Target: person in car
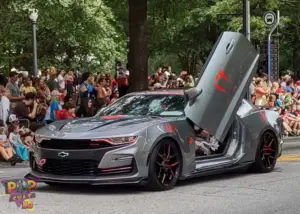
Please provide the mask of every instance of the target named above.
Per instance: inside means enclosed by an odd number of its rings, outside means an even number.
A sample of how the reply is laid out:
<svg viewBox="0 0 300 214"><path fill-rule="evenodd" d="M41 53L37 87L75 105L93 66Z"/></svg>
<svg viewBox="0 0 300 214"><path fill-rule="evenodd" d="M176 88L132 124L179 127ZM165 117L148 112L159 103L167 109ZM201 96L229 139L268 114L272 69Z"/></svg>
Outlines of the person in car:
<svg viewBox="0 0 300 214"><path fill-rule="evenodd" d="M196 135L195 148L197 156L198 155L211 155L218 150L219 146L219 142L212 136L211 136L209 132L206 131L195 125L194 124L194 128Z"/></svg>

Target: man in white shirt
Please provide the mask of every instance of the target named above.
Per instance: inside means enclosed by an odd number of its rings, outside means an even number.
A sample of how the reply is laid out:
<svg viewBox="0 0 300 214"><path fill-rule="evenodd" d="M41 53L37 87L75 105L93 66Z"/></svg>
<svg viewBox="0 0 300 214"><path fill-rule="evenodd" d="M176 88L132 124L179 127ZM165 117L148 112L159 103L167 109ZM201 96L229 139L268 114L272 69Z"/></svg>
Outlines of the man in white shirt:
<svg viewBox="0 0 300 214"><path fill-rule="evenodd" d="M65 72L66 71L62 70L57 77L57 81L59 86L59 90L62 91L65 89L65 79L64 78Z"/></svg>
<svg viewBox="0 0 300 214"><path fill-rule="evenodd" d="M9 90L4 88L3 87L0 91L0 95L1 99L0 104L0 124L1 124L6 127L7 127L7 122L9 114L10 108L10 102L7 96L9 95Z"/></svg>

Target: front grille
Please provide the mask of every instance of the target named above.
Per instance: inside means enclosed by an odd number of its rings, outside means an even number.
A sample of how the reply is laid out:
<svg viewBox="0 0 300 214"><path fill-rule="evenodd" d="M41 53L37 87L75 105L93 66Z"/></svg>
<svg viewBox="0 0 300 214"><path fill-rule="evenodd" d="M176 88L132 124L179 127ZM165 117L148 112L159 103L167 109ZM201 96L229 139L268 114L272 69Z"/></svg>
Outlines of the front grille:
<svg viewBox="0 0 300 214"><path fill-rule="evenodd" d="M98 149L103 148L114 147L114 146L104 141L94 141L96 142L89 140L73 140L55 139L51 139L49 140L44 140L40 143L40 147L43 148L49 149L68 150L72 150L91 149Z"/></svg>
<svg viewBox="0 0 300 214"><path fill-rule="evenodd" d="M94 176L98 174L98 167L99 161L95 160L74 160L68 159L64 160L56 159L47 159L46 163L41 167L40 166L36 166L36 170L39 172L44 173L58 175L79 176Z"/></svg>

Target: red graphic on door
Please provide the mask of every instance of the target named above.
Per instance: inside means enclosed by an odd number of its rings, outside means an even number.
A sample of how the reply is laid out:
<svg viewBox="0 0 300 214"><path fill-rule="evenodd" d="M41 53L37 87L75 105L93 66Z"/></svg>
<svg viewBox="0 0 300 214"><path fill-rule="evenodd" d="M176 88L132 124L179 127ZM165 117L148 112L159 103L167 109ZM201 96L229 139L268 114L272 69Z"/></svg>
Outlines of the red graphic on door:
<svg viewBox="0 0 300 214"><path fill-rule="evenodd" d="M223 71L222 67L217 74L216 74L214 82L214 87L219 91L225 93L227 93L227 91L222 87L218 84L218 81L220 78L226 81L226 82L230 82L231 81L226 75Z"/></svg>

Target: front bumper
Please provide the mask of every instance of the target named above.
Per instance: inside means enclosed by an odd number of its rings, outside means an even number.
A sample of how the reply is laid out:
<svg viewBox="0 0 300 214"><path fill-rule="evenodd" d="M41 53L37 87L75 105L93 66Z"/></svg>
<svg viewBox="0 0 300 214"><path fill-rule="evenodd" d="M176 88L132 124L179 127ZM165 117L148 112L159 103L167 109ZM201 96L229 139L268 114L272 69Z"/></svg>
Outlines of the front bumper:
<svg viewBox="0 0 300 214"><path fill-rule="evenodd" d="M131 145L129 146L123 146L108 148L76 150L69 150L47 149L38 147L34 147L34 151L29 153L29 160L31 171L24 177L28 179L30 178L35 179L39 182L66 183L71 183L97 185L120 184L139 184L148 177L148 167L146 166L146 162L147 153L144 154L142 151L138 150L136 145ZM63 152L69 154L64 157L60 157L58 154Z"/></svg>

